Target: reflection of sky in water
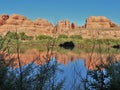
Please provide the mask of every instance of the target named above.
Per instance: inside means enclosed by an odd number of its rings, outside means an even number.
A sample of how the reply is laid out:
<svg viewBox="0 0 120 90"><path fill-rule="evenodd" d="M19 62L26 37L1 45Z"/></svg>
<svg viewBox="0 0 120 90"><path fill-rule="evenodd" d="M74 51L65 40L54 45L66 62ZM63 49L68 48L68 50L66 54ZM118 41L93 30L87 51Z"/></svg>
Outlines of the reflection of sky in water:
<svg viewBox="0 0 120 90"><path fill-rule="evenodd" d="M57 83L64 79L65 79L65 82L64 82L62 90L84 90L84 88L83 84L84 84L82 79L87 79L91 81L93 79L89 77L91 76L86 77L87 70L88 72L90 69L89 70L87 69L89 65L91 66L88 68L93 68L90 70L93 70L94 66L96 67L96 65L102 63L98 61L101 61L101 58L98 57L102 57L103 58L103 62L105 62L108 57L108 55L106 54L92 53L92 55L88 53L87 55L87 53L83 54L82 53L78 55L79 54L75 54L70 52L68 53L60 54L59 53L57 57L56 57L54 57L54 54L52 60L50 61L50 65L52 65L56 62L54 62L56 59L57 58L57 60L59 65L58 66L58 70L56 72L57 74L55 78L55 84L59 84ZM24 73L22 74L26 73L25 71L29 69L30 69L30 73L26 78L26 79L30 79L29 80L35 77L39 72L39 68L40 70L41 65L38 65L38 67L35 63L31 63L29 64L28 64L22 67L22 69ZM14 72L16 75L17 78L19 75L19 70L17 69L15 69ZM110 79L108 77L106 80L105 78L105 83L106 81L107 80L108 83ZM45 56L46 53L40 54L44 56ZM90 58L89 58L90 56L92 57ZM85 59L80 59L83 58ZM12 73L12 68L11 71ZM53 79L54 75L52 78ZM33 55L33 52L32 53ZM66 64L63 64L64 63ZM60 72L61 71L63 72Z"/></svg>
<svg viewBox="0 0 120 90"><path fill-rule="evenodd" d="M62 64L58 66L60 67L58 68L62 68L60 69L64 70L64 73L58 73L57 76L58 80L63 79L65 76L65 81L64 86L65 90L74 90L74 87L78 87L76 86L81 85L80 81L82 80L80 80L82 76L83 79L86 75L87 70L84 63L84 60L80 59L76 60L75 62L69 61L68 65L66 65L66 66Z"/></svg>
<svg viewBox="0 0 120 90"><path fill-rule="evenodd" d="M57 84L63 80L65 80L62 87L62 90L85 90L84 86L82 86L86 83L81 81L84 81L82 80L88 79L88 82L92 80L94 80L88 76L87 78L86 75L88 70L85 66L85 63L83 59L78 59L74 61L69 60L69 61L67 65L61 64L59 64L57 69L56 72L54 80L54 84ZM34 82L31 82L31 84L34 88L34 85L37 83L33 80L36 79L37 74L39 74L39 70L40 68L38 67L42 67L40 66L42 65L38 66L34 63L31 63L22 67L23 73L21 74L25 75L26 74L26 70L29 71L29 72L24 79L29 81L29 80ZM13 71L16 75L15 75L16 77L15 78L19 77L19 69L16 69ZM55 60L57 59L53 58L50 62L50 63L48 64L53 65L55 64ZM110 79L108 78L104 80L106 81L104 82L109 82ZM52 78L49 79L52 80L53 80L54 74ZM8 71L11 72L12 72L12 69L11 69ZM45 72L45 76L46 75L49 73ZM8 73L7 77L8 76L9 78L10 74ZM43 65L44 67L44 64ZM51 85L51 82L50 83ZM88 87L88 84L87 85Z"/></svg>

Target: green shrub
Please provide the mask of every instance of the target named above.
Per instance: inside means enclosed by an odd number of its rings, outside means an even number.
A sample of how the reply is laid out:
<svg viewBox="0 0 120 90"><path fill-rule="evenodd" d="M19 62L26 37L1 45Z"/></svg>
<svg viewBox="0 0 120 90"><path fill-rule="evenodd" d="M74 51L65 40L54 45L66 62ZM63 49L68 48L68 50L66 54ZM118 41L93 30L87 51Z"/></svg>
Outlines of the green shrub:
<svg viewBox="0 0 120 90"><path fill-rule="evenodd" d="M68 36L63 34L62 34L57 37L59 38L68 38Z"/></svg>
<svg viewBox="0 0 120 90"><path fill-rule="evenodd" d="M4 36L7 38L12 39L17 39L17 38L21 40L32 40L33 38L33 36L28 36L23 32L19 33L13 32L8 31L10 32L6 32L8 33Z"/></svg>
<svg viewBox="0 0 120 90"><path fill-rule="evenodd" d="M33 36L27 36L24 32L20 32L22 33L19 33L19 38L22 40L33 40Z"/></svg>
<svg viewBox="0 0 120 90"><path fill-rule="evenodd" d="M25 39L29 40L33 40L34 37L32 36L27 36L27 38Z"/></svg>
<svg viewBox="0 0 120 90"><path fill-rule="evenodd" d="M20 32L22 33L19 33L19 37L21 40L25 40L27 38L27 34L26 36L24 32Z"/></svg>
<svg viewBox="0 0 120 90"><path fill-rule="evenodd" d="M37 40L48 39L52 39L52 37L50 36L44 35L41 35L37 36L36 40L37 38Z"/></svg>
<svg viewBox="0 0 120 90"><path fill-rule="evenodd" d="M9 30L5 36L7 38L13 39L17 39L17 33L15 32L11 32Z"/></svg>
<svg viewBox="0 0 120 90"><path fill-rule="evenodd" d="M80 35L71 35L70 38L75 39L82 39L82 36Z"/></svg>

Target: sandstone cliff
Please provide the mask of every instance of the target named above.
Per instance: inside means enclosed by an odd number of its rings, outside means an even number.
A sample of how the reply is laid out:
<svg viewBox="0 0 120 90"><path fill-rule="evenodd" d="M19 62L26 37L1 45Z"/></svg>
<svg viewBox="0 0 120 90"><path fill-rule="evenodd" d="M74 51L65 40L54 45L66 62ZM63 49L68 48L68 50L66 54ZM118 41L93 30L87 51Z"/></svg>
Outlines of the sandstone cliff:
<svg viewBox="0 0 120 90"><path fill-rule="evenodd" d="M62 31L71 29L69 20L64 20L66 21L62 20L58 22L55 27L56 27L56 31L58 32L62 32Z"/></svg>
<svg viewBox="0 0 120 90"><path fill-rule="evenodd" d="M86 25L85 26L86 28L97 29L102 28L100 29L106 28L117 27L117 25L110 20L103 16L90 16L92 17L88 17L86 20Z"/></svg>
<svg viewBox="0 0 120 90"><path fill-rule="evenodd" d="M8 15L4 14L5 15L0 15L0 26L6 23L4 22L10 17Z"/></svg>
<svg viewBox="0 0 120 90"><path fill-rule="evenodd" d="M9 16L10 15L5 14L4 15L0 15L0 33L5 34L9 31L16 31L16 28L18 32L24 32L28 34L29 35L33 35L31 36L42 34L47 34L51 32L54 28L52 24L53 23L51 23L46 20L42 19L38 19L35 21L33 21L29 19L24 16L17 14L13 14Z"/></svg>
<svg viewBox="0 0 120 90"><path fill-rule="evenodd" d="M110 20L103 16L92 16L86 19L86 23L84 27L82 27L78 26L75 22L73 23L72 23L68 20L64 20L58 21L56 25L54 26L53 27L52 23L47 21L48 20L38 18L34 21L31 20L24 16L18 14L14 14L10 15L4 14L5 15L0 15L0 33L1 35L5 35L8 31L16 31L16 29L18 33L21 32L25 32L27 35L32 36L37 36L41 34L53 36L58 36L60 34L65 34L70 36L71 35L80 35L84 38L98 38L99 35L99 38L120 38L120 27L119 27L114 23ZM87 30L90 29L92 30Z"/></svg>
<svg viewBox="0 0 120 90"><path fill-rule="evenodd" d="M58 22L55 27L57 32L61 32L73 29L78 29L78 25L76 23L72 23L72 25L69 20L62 20Z"/></svg>

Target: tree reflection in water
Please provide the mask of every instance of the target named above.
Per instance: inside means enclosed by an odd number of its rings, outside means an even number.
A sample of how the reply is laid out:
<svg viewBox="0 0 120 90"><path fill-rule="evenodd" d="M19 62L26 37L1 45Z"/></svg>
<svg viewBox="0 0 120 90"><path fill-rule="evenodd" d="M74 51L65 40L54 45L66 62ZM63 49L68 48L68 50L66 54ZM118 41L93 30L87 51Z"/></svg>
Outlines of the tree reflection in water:
<svg viewBox="0 0 120 90"><path fill-rule="evenodd" d="M25 88L27 90L31 88L33 89L37 89L62 90L90 90L88 89L97 90L114 90L112 89L119 90L120 88L120 79L119 77L120 73L120 69L119 71L120 65L119 61L120 55L118 54L116 55L95 53L89 54L90 53L84 54L77 54L77 55L71 52L70 52L63 54L52 52L42 52L37 53L36 51L33 53L33 52L22 56L22 54L19 56L21 56L21 60L23 67L22 66L23 80L23 88ZM6 73L4 80L2 80L5 86L3 87L7 87L10 89L8 90L16 89L18 86L19 88L19 73L17 68L13 69L9 68L11 67L6 67L8 71ZM34 63L30 63L31 61L28 62L27 60L25 63L25 59L34 59ZM33 56L33 58L30 54L34 54ZM45 54L50 54L50 56ZM46 59L47 61L47 62L45 61ZM23 58L23 62L22 60ZM40 66L39 64L40 62ZM28 83L29 81L29 85Z"/></svg>

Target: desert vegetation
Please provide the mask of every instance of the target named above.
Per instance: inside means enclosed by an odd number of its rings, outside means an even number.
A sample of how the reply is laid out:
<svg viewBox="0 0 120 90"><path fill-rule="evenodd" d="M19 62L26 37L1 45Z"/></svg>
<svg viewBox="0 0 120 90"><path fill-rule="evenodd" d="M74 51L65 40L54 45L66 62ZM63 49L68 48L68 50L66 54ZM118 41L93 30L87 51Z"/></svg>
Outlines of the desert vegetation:
<svg viewBox="0 0 120 90"><path fill-rule="evenodd" d="M120 40L118 39L94 39L96 38L90 39L85 39L81 37L83 36L79 35L74 35L68 36L64 34L62 34L55 38L56 37L52 37L47 35L43 35L35 36L36 37L26 35L24 32L18 33L16 35L16 32L11 32L9 31L5 36L1 36L1 38L2 38L9 42L8 47L9 45L9 50L11 53L15 53L16 51L15 49L16 45L15 47L17 40L18 37L19 39L19 41L21 53L25 52L28 49L35 48L41 51L45 51L46 49L47 44L50 43L52 43L49 45L53 45L52 42L53 40L54 42L54 44L56 51L59 50L59 44L66 42L72 41L75 45L75 49L74 47L73 52L77 52L76 53L78 52L77 48L80 48L82 52L86 52L87 53L91 50L93 45L95 44L93 43L97 44L95 46L95 50L93 51L97 52L99 48L99 42L104 50L103 53L107 53L106 50L108 48L109 48L111 53L115 53L116 51L116 49L113 49L112 46L114 45L118 45L120 44ZM89 51L88 49L89 46Z"/></svg>
<svg viewBox="0 0 120 90"><path fill-rule="evenodd" d="M119 84L119 80L120 82L119 75L118 77L116 76L120 74L119 72L119 68L120 66L119 61L115 56L110 50L110 46L115 44L119 44L119 40L105 39L83 39L81 36L77 35L72 36L68 37L64 35L61 35L56 38L53 38L49 36L43 35L38 36L38 39L34 40L35 39L28 39L28 37L25 33L9 32L3 37L0 37L0 52L1 50L0 59L0 89L3 90L8 90L6 89L13 90L27 90L31 89L36 90L43 90L47 89L52 90L60 90L65 88L66 89L65 85L66 81L66 77L62 77L62 79L59 79L57 75L58 73L60 74L64 73L64 70L59 67L62 67L58 65L60 65L57 61L57 56L53 56L53 52L59 43L67 41L73 41L78 49L85 48L85 52L88 53L89 58L88 59L89 63L87 66L86 72L84 78L82 75L81 69L82 68L78 69L78 64L71 67L75 71L71 73L73 73L72 82L70 86L70 89L75 90L87 90L91 89L100 90L104 90L108 89L109 90L114 90L112 89L118 90L120 89ZM24 49L20 47L25 47L26 49L26 44L33 46L33 42L34 43L41 45L40 47L44 45L47 52L45 56L43 58L36 56L36 59L24 66L22 66L21 61L20 54L22 49ZM91 64L93 57L93 53L96 52L97 56L93 59L97 58L98 59L96 60L101 62L100 64L96 64L95 66L96 67L91 69ZM103 56L102 55L105 51L103 51L103 48L108 48L106 49L106 58L101 57ZM18 56L15 58L11 57L13 51ZM39 65L35 64L35 60L36 61L40 63ZM107 64L103 62L104 59L106 59ZM76 82L77 78L80 78L79 82ZM18 64L13 62L17 60ZM44 61L41 59L44 59L45 63L41 62ZM14 47L14 50L10 48ZM17 64L17 68L15 67Z"/></svg>
<svg viewBox="0 0 120 90"><path fill-rule="evenodd" d="M52 90L60 90L62 88L64 81L64 77L63 79L58 81L56 78L56 74L59 72L62 73L62 69L61 71L58 67L58 64L56 60L52 57L52 52L48 47L46 56L44 56L45 61L46 61L45 63L40 65L36 65L34 62L35 60L27 65L23 66L22 66L21 62L19 46L19 40L17 37L16 40L17 40L16 47L17 58L11 58L7 51L8 51L9 47L8 47L4 45L8 44L6 40L2 38L0 40L1 41L0 44L1 47L0 52L0 84L0 90L31 90L29 89L38 90L43 90L47 89ZM14 66L13 64L16 59L18 63L17 67L16 69L16 65ZM42 63L42 62L41 58L36 59L40 61L37 61ZM20 35L18 34L17 34L15 35Z"/></svg>
<svg viewBox="0 0 120 90"><path fill-rule="evenodd" d="M5 36L4 37L9 39L16 40L18 38L21 40L33 40L33 36L28 36L23 32L22 32L17 35L16 36L17 32L9 32L11 31L7 32Z"/></svg>

